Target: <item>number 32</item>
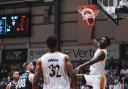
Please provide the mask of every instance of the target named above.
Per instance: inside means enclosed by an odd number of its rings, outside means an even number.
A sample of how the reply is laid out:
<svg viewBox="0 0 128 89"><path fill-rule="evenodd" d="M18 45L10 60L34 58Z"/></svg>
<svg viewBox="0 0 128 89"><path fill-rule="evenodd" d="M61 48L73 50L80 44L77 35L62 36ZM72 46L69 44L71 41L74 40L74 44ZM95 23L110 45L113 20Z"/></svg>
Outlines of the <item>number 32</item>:
<svg viewBox="0 0 128 89"><path fill-rule="evenodd" d="M51 64L49 67L51 69L51 73L48 74L52 77L56 76L54 77L60 77L62 76L58 74L59 72L60 66L58 64L56 65Z"/></svg>

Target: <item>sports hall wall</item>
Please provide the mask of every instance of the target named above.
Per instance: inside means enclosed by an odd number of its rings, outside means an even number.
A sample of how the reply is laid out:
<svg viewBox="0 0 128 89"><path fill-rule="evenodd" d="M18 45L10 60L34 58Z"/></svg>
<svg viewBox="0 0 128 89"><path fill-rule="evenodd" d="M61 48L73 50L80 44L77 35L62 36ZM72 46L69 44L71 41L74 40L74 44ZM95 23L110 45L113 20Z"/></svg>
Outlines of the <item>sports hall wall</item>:
<svg viewBox="0 0 128 89"><path fill-rule="evenodd" d="M95 48L93 48L90 42L89 35L90 30L89 29L90 27L82 23L82 18L80 14L77 11L78 6L85 5L87 5L91 3L91 1L83 0L61 0L60 27L60 33L61 47L61 51L68 54L71 58L72 62L76 63L76 65L78 61L84 61L88 60L93 56ZM50 8L47 6L37 6L35 7L29 7L15 8L1 9L0 11L0 15L15 14L24 13L29 12L31 15L31 36L27 37L14 38L10 38L0 39L0 44L1 54L3 49L20 49L25 48L28 50L27 57L30 59L34 60L34 61L44 53L46 52L46 48L45 41L48 36L54 34L54 6L49 17L46 16L47 12L47 10ZM119 25L120 26L116 26L112 21L108 20L108 18L101 14L101 15L96 18L95 30L96 32L96 37L99 38L105 35L106 36L110 37L112 41L112 44L109 49L109 59L112 58L116 59L114 60L119 60L120 56L119 50L120 51L119 46L120 48L120 42L124 41L127 42L128 40L128 34L127 36L128 30L127 31L128 20L126 19L121 21ZM0 62L2 63L2 58L1 56Z"/></svg>

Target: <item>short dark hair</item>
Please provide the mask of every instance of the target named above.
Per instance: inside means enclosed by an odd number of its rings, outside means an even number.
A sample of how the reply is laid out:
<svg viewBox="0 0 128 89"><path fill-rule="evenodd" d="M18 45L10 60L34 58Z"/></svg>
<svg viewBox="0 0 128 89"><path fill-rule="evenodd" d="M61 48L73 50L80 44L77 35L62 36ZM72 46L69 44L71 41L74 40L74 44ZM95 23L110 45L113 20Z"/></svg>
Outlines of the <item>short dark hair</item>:
<svg viewBox="0 0 128 89"><path fill-rule="evenodd" d="M58 43L57 38L55 35L51 35L53 36L49 36L46 41L47 46L50 48L55 48L57 45L57 41Z"/></svg>
<svg viewBox="0 0 128 89"><path fill-rule="evenodd" d="M111 43L110 39L106 36L104 37L107 41L107 45L108 47Z"/></svg>

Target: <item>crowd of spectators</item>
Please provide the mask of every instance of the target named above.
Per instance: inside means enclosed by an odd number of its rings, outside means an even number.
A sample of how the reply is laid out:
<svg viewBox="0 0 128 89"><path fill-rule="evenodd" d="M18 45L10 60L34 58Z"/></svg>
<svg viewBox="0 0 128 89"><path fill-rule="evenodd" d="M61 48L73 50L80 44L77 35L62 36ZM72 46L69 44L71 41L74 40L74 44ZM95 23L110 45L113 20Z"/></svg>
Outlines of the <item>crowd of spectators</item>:
<svg viewBox="0 0 128 89"><path fill-rule="evenodd" d="M115 68L114 68L110 66L109 69L106 70L107 84L106 89L128 89L128 68L127 66L123 66L120 70L118 67L118 66ZM23 70L21 67L21 65L19 66L14 66L10 67L3 65L5 66L0 67L0 89L5 89L5 87L9 82L11 79L11 75L15 69L19 71L20 74L22 74ZM84 83L81 83L84 81L80 81L80 86L78 86L82 88L80 89L92 89L90 88L83 88ZM42 86L42 84L39 85Z"/></svg>
<svg viewBox="0 0 128 89"><path fill-rule="evenodd" d="M23 65L20 65L16 66L18 65L13 66L7 65L2 65L1 63L0 70L0 89L5 89L6 85L11 81L12 75L15 70L18 70L21 75L23 72L23 70L21 66Z"/></svg>
<svg viewBox="0 0 128 89"><path fill-rule="evenodd" d="M110 67L110 69L106 71L107 81L107 89L128 89L128 67L127 66L123 66L120 70L118 67L114 69L113 67Z"/></svg>

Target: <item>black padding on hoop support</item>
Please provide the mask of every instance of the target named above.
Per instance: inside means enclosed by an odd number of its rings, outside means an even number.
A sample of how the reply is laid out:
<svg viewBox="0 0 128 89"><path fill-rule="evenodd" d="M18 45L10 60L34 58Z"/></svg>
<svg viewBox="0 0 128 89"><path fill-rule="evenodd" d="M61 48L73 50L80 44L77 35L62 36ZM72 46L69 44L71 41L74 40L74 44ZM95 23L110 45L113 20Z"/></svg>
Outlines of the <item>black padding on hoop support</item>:
<svg viewBox="0 0 128 89"><path fill-rule="evenodd" d="M115 11L116 14L121 14L128 13L128 7L127 6L123 6L121 7L117 7Z"/></svg>

